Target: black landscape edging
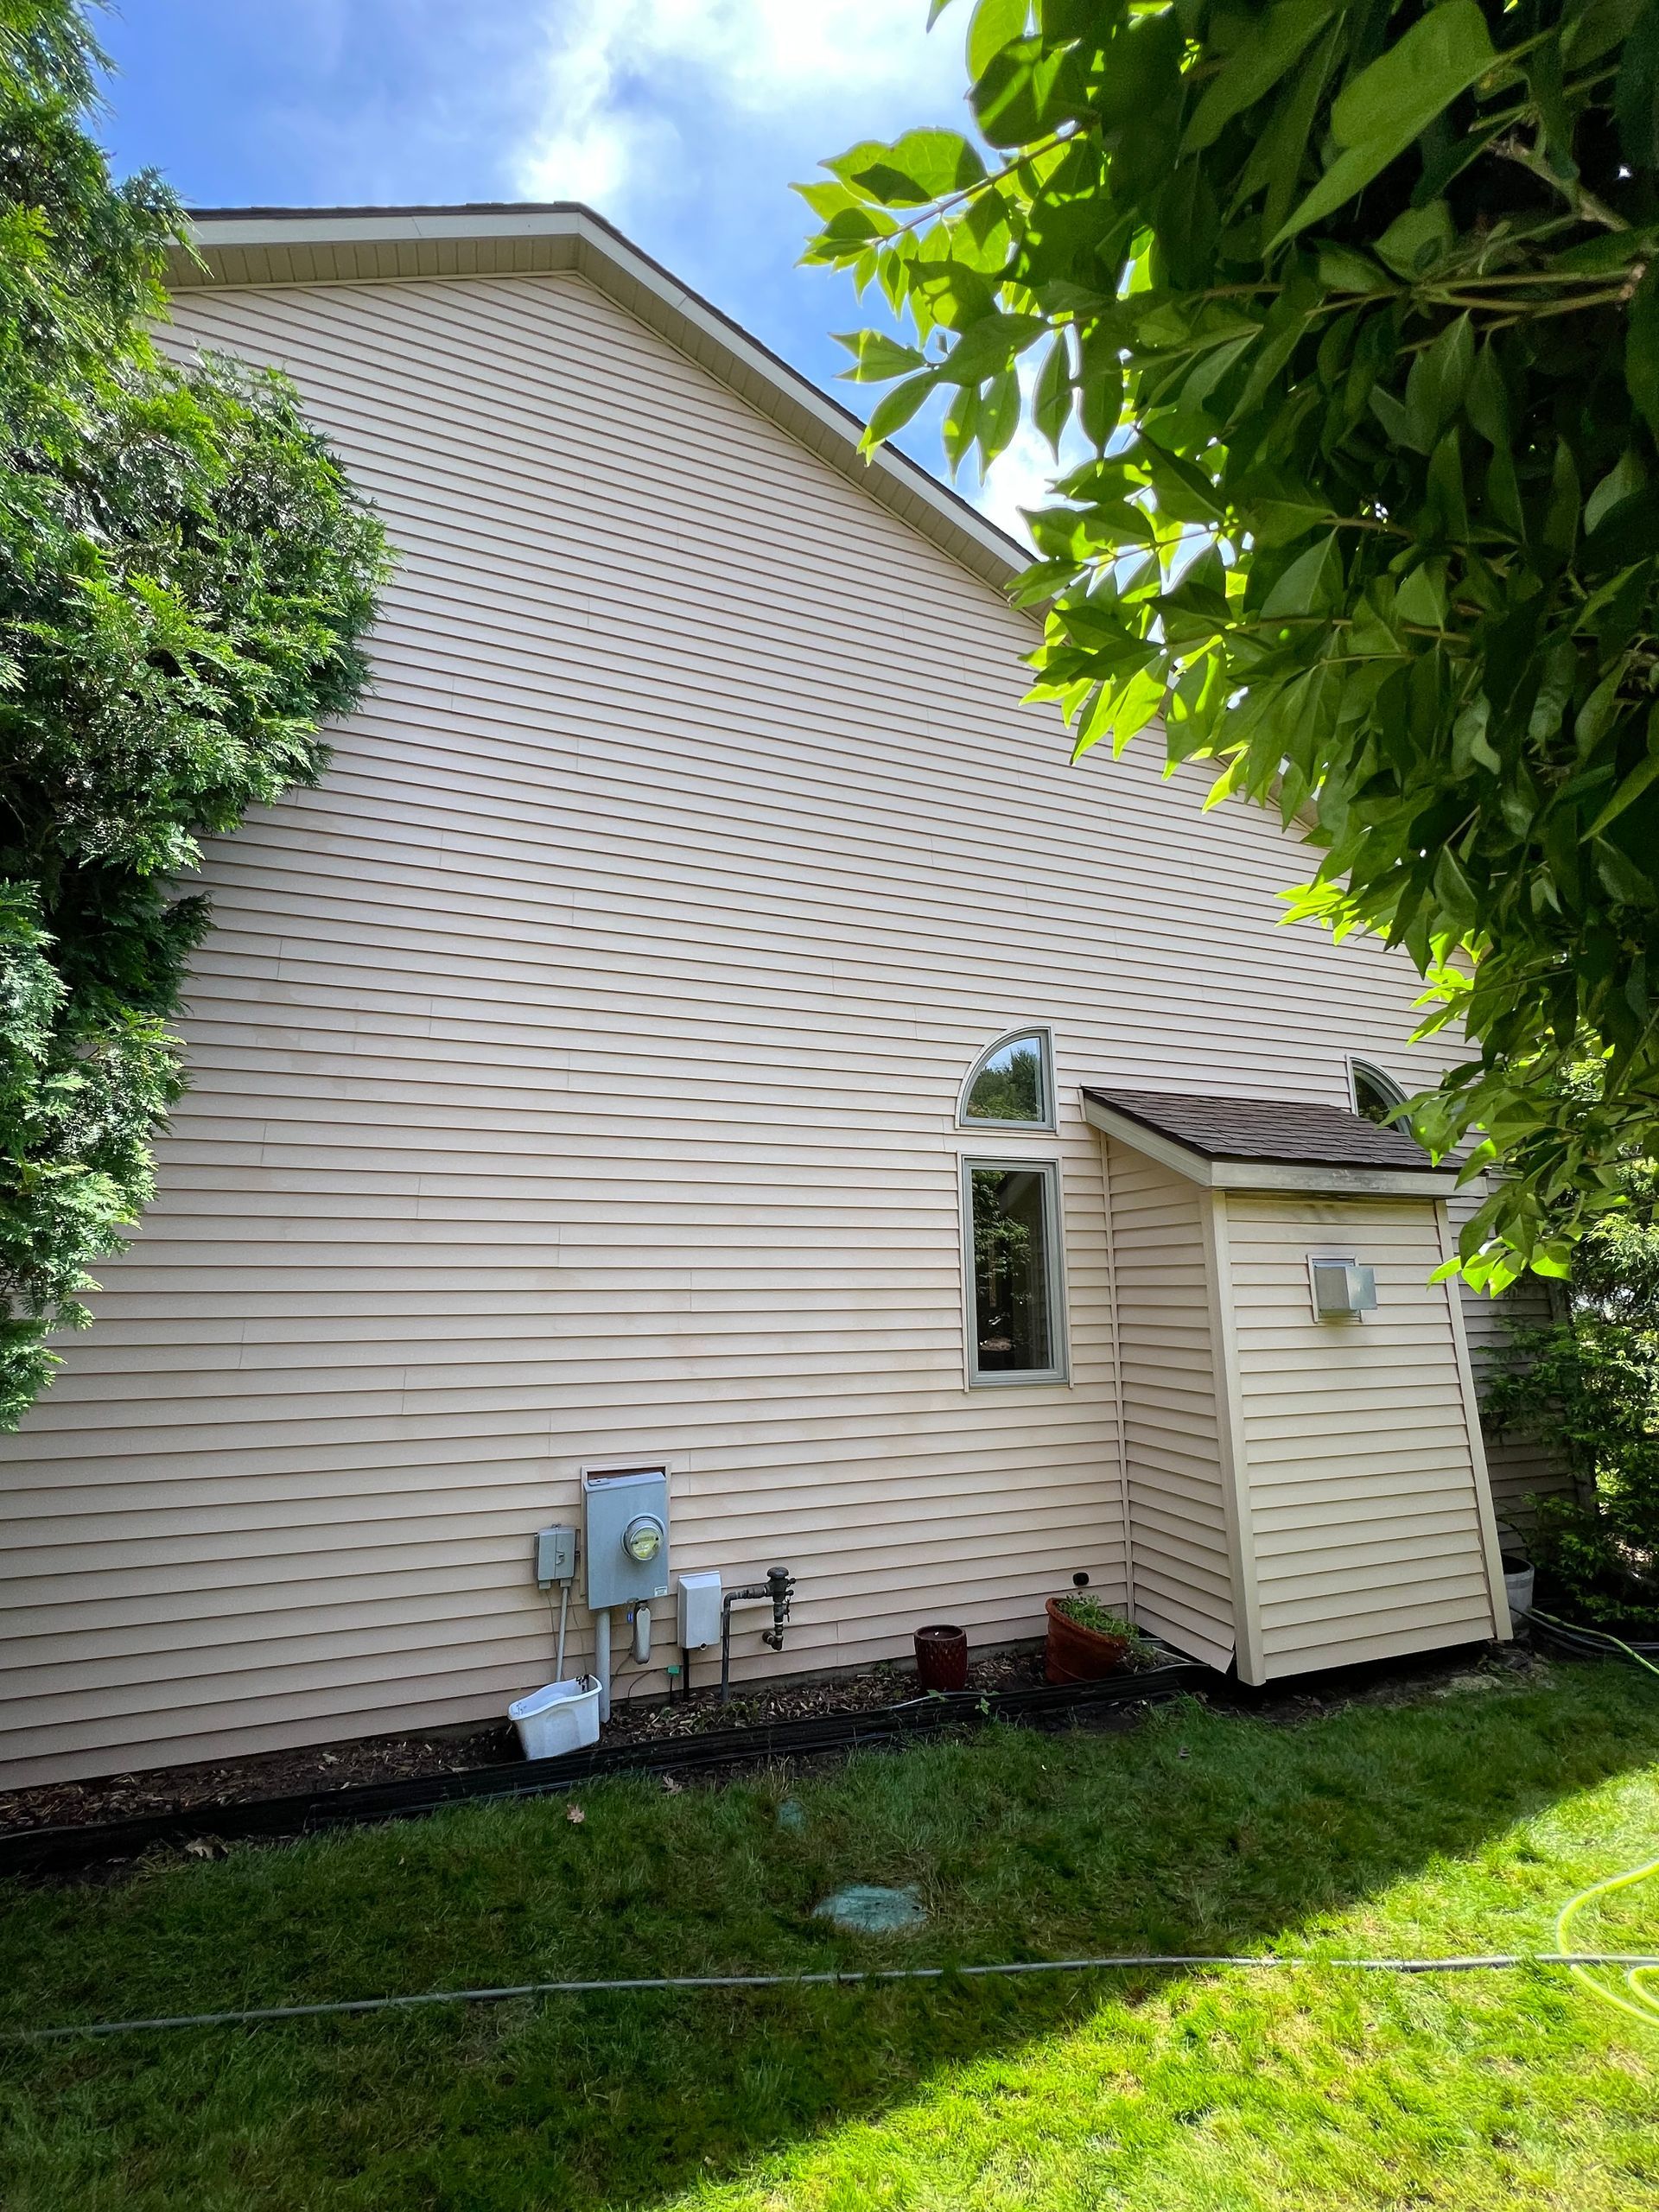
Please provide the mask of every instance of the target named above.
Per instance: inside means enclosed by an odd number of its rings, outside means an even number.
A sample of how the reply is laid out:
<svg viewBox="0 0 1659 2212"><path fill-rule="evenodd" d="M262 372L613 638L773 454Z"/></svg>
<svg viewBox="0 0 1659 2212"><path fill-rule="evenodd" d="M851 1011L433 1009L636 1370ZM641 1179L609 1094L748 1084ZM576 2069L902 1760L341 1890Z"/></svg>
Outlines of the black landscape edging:
<svg viewBox="0 0 1659 2212"><path fill-rule="evenodd" d="M517 1762L406 1781L358 1785L240 1802L210 1803L106 1822L18 1830L0 1836L0 1876L64 1872L105 1860L130 1858L158 1844L309 1834L323 1828L420 1816L456 1803L549 1795L620 1773L677 1774L896 1742L947 1726L988 1720L1038 1720L1081 1709L1133 1704L1217 1686L1218 1676L1205 1665L1185 1662L1102 1681L997 1692L935 1694L863 1713L832 1714L633 1744L605 1745L548 1759Z"/></svg>

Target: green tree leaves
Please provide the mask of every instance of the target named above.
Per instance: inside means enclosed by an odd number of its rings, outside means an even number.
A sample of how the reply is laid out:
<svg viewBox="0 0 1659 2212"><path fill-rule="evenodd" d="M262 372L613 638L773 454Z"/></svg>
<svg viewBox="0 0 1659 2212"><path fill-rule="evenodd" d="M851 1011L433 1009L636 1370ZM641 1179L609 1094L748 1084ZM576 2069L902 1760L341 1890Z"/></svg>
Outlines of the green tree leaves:
<svg viewBox="0 0 1659 2212"><path fill-rule="evenodd" d="M1407 378L1403 427L1405 435L1417 452L1433 454L1444 430L1463 409L1475 365L1475 340L1471 317L1465 313L1446 326L1438 337L1413 359Z"/></svg>
<svg viewBox="0 0 1659 2212"><path fill-rule="evenodd" d="M1214 143L1226 124L1274 87L1335 12L1335 0L1277 0L1227 54L1227 66L1210 79L1182 138L1183 152L1199 152Z"/></svg>
<svg viewBox="0 0 1659 2212"><path fill-rule="evenodd" d="M890 147L876 143L863 144L826 166L860 196L893 209L925 206L983 181L986 171L976 150L958 134L938 129L911 130Z"/></svg>
<svg viewBox="0 0 1659 2212"><path fill-rule="evenodd" d="M143 325L162 308L162 253L182 224L177 205L149 178L116 188L80 122L92 105L94 49L68 0L31 0L0 48L0 1424L13 1426L51 1375L48 1329L84 1324L88 1264L114 1248L151 1192L151 1137L183 1084L168 1022L176 1009L185 960L207 924L201 899L171 896L169 880L195 865L199 833L233 830L245 810L320 772L319 719L350 707L365 674L357 643L372 620L385 543L281 379L221 360L183 377L160 364Z"/></svg>
<svg viewBox="0 0 1659 2212"><path fill-rule="evenodd" d="M1559 1269L1569 1238L1623 1202L1618 1163L1633 1148L1659 1150L1659 0L1266 0L979 1L969 23L969 99L982 137L1001 152L969 184L961 156L940 157L950 186L918 212L909 139L837 163L810 256L849 269L914 324L919 346L859 353L896 379L874 435L944 389L950 458L995 454L1025 415L1055 448L1094 446L1031 523L1039 556L1016 596L1048 612L1033 695L1060 705L1080 753L1161 724L1170 758L1212 763L1214 804L1242 794L1312 823L1319 868L1292 911L1402 945L1426 977L1425 1028L1464 1028L1472 1053L1413 1109L1424 1141L1448 1151L1484 1132L1504 1171L1465 1237L1470 1278L1497 1285L1524 1264ZM1592 1103L1560 1073L1587 1041L1602 1072ZM887 165L905 174L891 203L859 196Z"/></svg>
<svg viewBox="0 0 1659 2212"><path fill-rule="evenodd" d="M1435 120L1457 96L1492 69L1497 60L1483 13L1474 0L1442 0L1345 86L1331 109L1330 129L1339 152L1321 179L1276 234L1272 244L1280 245L1358 194Z"/></svg>
<svg viewBox="0 0 1659 2212"><path fill-rule="evenodd" d="M1659 1192L1652 1162L1633 1162L1618 1173L1620 1207L1605 1213L1571 1254L1551 1255L1571 1281L1562 1318L1548 1325L1516 1329L1487 1391L1488 1413L1503 1427L1539 1440L1574 1477L1573 1494L1541 1500L1537 1546L1540 1560L1571 1595L1574 1618L1613 1622L1628 1633L1633 1620L1649 1629L1659 1623L1659 1607L1647 1570L1659 1544ZM1595 1099L1601 1071L1592 1063L1572 1071L1563 1090L1587 1106Z"/></svg>
<svg viewBox="0 0 1659 2212"><path fill-rule="evenodd" d="M886 382L925 368L925 356L914 347L901 343L887 334L874 331L837 334L836 342L846 347L854 356L854 365L842 373L850 380Z"/></svg>
<svg viewBox="0 0 1659 2212"><path fill-rule="evenodd" d="M1625 336L1624 378L1632 400L1652 431L1659 435L1659 260L1650 262L1631 299Z"/></svg>

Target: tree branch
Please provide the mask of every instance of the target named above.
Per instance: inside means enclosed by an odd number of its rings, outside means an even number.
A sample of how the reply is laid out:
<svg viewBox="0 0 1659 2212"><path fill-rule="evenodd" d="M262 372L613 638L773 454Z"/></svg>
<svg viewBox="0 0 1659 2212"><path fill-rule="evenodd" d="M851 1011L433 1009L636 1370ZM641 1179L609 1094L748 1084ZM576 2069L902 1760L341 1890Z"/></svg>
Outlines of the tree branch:
<svg viewBox="0 0 1659 2212"><path fill-rule="evenodd" d="M1529 147L1516 137L1510 136L1494 140L1488 150L1522 168L1561 194L1581 219L1617 232L1630 229L1630 224L1575 180L1562 179L1553 170L1536 146Z"/></svg>

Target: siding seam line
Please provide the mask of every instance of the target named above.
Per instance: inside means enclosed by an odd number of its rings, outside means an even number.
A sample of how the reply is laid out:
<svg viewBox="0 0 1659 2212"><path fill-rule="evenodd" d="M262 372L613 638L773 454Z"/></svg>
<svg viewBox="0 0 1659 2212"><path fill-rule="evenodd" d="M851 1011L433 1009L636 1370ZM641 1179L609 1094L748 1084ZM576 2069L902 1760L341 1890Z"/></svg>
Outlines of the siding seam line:
<svg viewBox="0 0 1659 2212"><path fill-rule="evenodd" d="M1120 1503L1124 1535L1124 1567L1127 1616L1135 1619L1135 1568L1129 1479L1123 1366L1121 1349L1110 1147L1102 1134L1096 1132L1096 1149L1101 1163L1103 1202L1106 1230L1103 1287L1112 1371L1112 1399L1119 1476Z"/></svg>
<svg viewBox="0 0 1659 2212"><path fill-rule="evenodd" d="M1472 1369L1464 1325L1459 1279L1454 1274L1443 1284L1461 1389L1464 1426L1467 1436L1494 1635L1501 1641L1509 1640L1513 1632L1503 1572L1501 1553ZM1452 1242L1446 1202L1443 1199L1434 1202L1435 1227L1444 1263L1458 1256Z"/></svg>
<svg viewBox="0 0 1659 2212"><path fill-rule="evenodd" d="M1231 1294L1227 1193L1220 1190L1204 1194L1209 1204L1201 1204L1203 1243L1211 1322L1218 1448L1222 1462L1222 1487L1229 1551L1234 1580L1233 1608L1236 1665L1241 1680L1255 1684L1267 1678L1248 1484L1248 1448L1243 1428L1242 1383Z"/></svg>

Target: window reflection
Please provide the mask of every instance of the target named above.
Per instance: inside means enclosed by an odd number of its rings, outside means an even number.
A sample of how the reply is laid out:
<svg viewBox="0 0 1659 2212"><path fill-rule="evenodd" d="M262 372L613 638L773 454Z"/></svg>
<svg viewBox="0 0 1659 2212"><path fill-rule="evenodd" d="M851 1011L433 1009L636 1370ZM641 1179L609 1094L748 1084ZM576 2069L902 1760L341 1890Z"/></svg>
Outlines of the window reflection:
<svg viewBox="0 0 1659 2212"><path fill-rule="evenodd" d="M1050 1120L1044 1036L1035 1032L1005 1041L983 1058L969 1084L963 1115L965 1120L1046 1126Z"/></svg>
<svg viewBox="0 0 1659 2212"><path fill-rule="evenodd" d="M988 1375L1052 1371L1056 1366L1052 1307L1054 1270L1052 1168L978 1165L970 1168L973 1261L975 1372Z"/></svg>
<svg viewBox="0 0 1659 2212"><path fill-rule="evenodd" d="M1356 1112L1375 1124L1401 1128L1401 1124L1389 1121L1393 1109L1404 1101L1405 1093L1383 1071L1356 1060L1351 1065Z"/></svg>

